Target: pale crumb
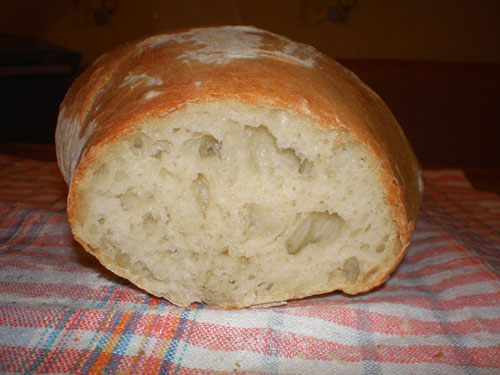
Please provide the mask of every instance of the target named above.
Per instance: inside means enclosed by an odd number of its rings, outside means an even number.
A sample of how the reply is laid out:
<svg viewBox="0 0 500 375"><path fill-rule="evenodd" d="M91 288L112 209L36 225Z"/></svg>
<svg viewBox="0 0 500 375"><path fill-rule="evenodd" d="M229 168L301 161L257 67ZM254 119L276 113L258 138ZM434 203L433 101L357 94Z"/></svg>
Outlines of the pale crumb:
<svg viewBox="0 0 500 375"><path fill-rule="evenodd" d="M125 277L143 289L181 306L199 302L233 308L247 307L266 308L286 305L286 300L340 289L355 294L392 268L394 260L393 250L397 244L397 228L390 215L390 208L377 172L378 164L368 152L344 133L326 129L304 116L287 110L257 107L235 102L221 103L215 102L189 105L154 122L148 122L106 146L86 172L78 193L79 217L75 221L74 232L103 263L116 274ZM148 84L150 77L129 73L128 84ZM401 330L409 331L407 321ZM157 91L151 90L148 95L155 96Z"/></svg>

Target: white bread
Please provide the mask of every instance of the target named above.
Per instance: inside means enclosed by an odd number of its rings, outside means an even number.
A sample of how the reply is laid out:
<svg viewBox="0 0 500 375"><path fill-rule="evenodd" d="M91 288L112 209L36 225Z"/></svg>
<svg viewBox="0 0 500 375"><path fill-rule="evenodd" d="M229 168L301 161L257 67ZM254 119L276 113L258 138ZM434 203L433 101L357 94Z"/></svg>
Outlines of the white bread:
<svg viewBox="0 0 500 375"><path fill-rule="evenodd" d="M62 174L69 185L68 216L75 239L110 270L151 293L183 307L197 301L232 308L271 303L339 290L352 294L368 291L384 282L401 261L408 246L420 203L422 185L418 163L399 125L381 99L348 70L316 50L283 37L250 27L222 27L185 30L128 43L101 57L76 80L62 104L56 132L57 157Z"/></svg>

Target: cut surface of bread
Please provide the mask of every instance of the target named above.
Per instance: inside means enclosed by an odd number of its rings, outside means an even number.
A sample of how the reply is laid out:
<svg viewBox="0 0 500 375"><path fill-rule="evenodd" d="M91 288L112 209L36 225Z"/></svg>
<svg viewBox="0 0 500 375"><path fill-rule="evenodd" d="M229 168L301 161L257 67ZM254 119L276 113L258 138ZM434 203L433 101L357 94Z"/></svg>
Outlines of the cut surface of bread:
<svg viewBox="0 0 500 375"><path fill-rule="evenodd" d="M168 100L157 102L155 109L134 109L133 116L121 117L128 109L111 108L113 95L121 97L110 82L128 82L124 90L133 91L135 85L162 86L175 91L175 83L165 84L168 78L120 71L117 78L104 74L98 64L91 76L104 84L98 91L67 97L66 104L73 114L69 117L63 104L58 128L58 153L60 166L70 186L68 212L74 237L107 268L151 293L181 306L199 302L234 308L277 302L338 290L353 294L367 291L385 281L401 260L408 245L418 205L406 202L420 199L418 188L418 166L396 122L378 98L374 99L388 115L380 120L380 136L375 125L338 126L344 122L341 111L334 123L325 124L325 116L310 103L304 111L278 100L273 103L248 98L248 91L239 88L237 95L228 90L226 95L214 95L214 88L206 95L174 105ZM411 182L406 181L397 160L391 164L391 153L411 160ZM367 111L364 97L353 98L349 98L336 106L364 107L358 112ZM386 132L400 143L384 154ZM159 87L138 93L153 100L161 96ZM196 88L207 84L197 75L196 65L190 66ZM409 183L416 195L412 200L405 196L405 186ZM204 62L200 64L210 72L210 64L220 68L220 62ZM260 81L258 77L245 83L250 86ZM364 132L376 132L368 141ZM387 131L388 118L395 129ZM299 66L307 75L310 66ZM321 96L322 88L310 94ZM152 79L162 80L161 84L150 83Z"/></svg>

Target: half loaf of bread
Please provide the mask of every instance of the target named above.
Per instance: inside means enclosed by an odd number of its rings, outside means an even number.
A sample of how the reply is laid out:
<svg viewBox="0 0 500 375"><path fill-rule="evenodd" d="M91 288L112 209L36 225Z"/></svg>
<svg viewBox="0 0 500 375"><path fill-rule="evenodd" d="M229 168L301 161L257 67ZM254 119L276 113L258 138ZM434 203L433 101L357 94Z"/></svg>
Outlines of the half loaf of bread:
<svg viewBox="0 0 500 375"><path fill-rule="evenodd" d="M56 133L58 164L69 186L68 216L75 239L107 268L149 292L184 307L196 301L233 308L272 303L339 290L352 294L365 292L383 283L402 260L409 243L419 207L422 185L418 163L400 127L383 101L351 72L313 48L252 27L217 27L191 29L130 42L102 56L75 81L61 106Z"/></svg>

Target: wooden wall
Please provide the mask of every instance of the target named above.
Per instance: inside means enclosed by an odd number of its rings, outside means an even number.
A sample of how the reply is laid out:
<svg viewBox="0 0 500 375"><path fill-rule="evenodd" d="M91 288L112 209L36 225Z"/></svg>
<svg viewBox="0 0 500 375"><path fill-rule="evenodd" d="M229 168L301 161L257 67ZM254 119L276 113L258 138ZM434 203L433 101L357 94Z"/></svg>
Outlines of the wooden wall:
<svg viewBox="0 0 500 375"><path fill-rule="evenodd" d="M181 26L233 24L254 25L312 45L333 57L348 59L389 59L446 61L500 62L499 38L500 34L500 0L267 0L55 0L2 0L2 10L0 14L0 32L40 38L83 53L83 63L89 63L102 53L118 44L131 39ZM352 9L342 12L344 22L334 23L335 9L339 3Z"/></svg>

